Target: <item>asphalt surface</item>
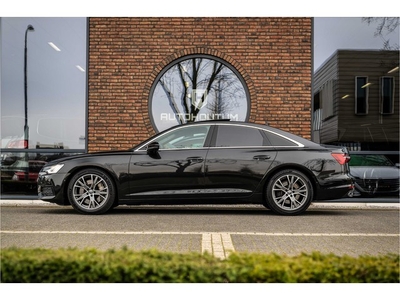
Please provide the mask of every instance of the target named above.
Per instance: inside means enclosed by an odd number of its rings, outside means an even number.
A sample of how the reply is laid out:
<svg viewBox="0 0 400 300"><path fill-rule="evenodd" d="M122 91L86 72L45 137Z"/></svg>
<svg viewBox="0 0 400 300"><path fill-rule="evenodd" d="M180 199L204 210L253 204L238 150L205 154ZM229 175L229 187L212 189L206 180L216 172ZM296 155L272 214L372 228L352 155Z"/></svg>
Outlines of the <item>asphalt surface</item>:
<svg viewBox="0 0 400 300"><path fill-rule="evenodd" d="M259 205L216 205L206 206L198 205L176 206L121 206L104 215L98 216L81 215L69 207L63 207L38 200L25 200L1 199L1 247L54 248L95 248L104 250L125 247L135 250L157 249L162 251L179 252L208 252L223 259L233 252L254 252L296 255L305 252L319 251L323 253L334 253L338 255L376 255L390 253L400 253L400 224L399 212L400 204L397 199L386 200L378 199L329 201L313 203L305 213L299 216L291 217L279 216Z"/></svg>

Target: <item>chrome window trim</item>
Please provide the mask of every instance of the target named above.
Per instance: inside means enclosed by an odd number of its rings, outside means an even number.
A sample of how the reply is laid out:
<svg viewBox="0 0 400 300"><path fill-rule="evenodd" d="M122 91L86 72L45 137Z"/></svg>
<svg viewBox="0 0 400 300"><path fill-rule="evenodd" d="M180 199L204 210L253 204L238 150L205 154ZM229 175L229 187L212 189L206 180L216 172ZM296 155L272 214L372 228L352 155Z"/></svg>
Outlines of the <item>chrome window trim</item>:
<svg viewBox="0 0 400 300"><path fill-rule="evenodd" d="M210 147L207 149L258 149L263 148L268 149L285 148L300 148L297 146L225 146L223 147Z"/></svg>
<svg viewBox="0 0 400 300"><path fill-rule="evenodd" d="M160 149L160 151L181 150L185 150L192 149L190 150L199 149L221 149L244 148L300 148L306 147L301 143L296 141L281 134L274 132L270 130L251 125L245 124L238 124L234 123L230 124L224 123L219 123L210 123L206 125L205 123L198 124L194 123L186 126L186 127L197 126L214 126L212 125L219 126L235 126L246 127L254 129L260 130L276 135L289 141L296 145L290 146L239 146L217 147L210 147L188 148L182 148L164 149ZM147 146L149 143L153 142L156 138L153 138L148 142L138 149L133 152L143 151L147 151L142 148ZM174 128L176 129L166 131L165 133L157 136L157 139L161 137L176 130L183 128L181 127Z"/></svg>

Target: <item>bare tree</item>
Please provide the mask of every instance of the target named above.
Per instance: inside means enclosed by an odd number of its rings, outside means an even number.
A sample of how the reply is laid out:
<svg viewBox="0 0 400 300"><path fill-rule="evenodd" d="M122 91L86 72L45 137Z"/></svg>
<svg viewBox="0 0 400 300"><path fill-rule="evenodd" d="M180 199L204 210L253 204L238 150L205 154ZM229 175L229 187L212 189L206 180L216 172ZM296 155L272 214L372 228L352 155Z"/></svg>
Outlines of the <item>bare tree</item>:
<svg viewBox="0 0 400 300"><path fill-rule="evenodd" d="M222 63L211 59L195 57L178 63L169 70L159 79L159 83L167 98L170 106L177 120L180 124L196 121L200 111L203 107L207 107L210 114L221 114L229 111L229 106L238 105L243 94L243 87L240 81L234 73Z"/></svg>
<svg viewBox="0 0 400 300"><path fill-rule="evenodd" d="M243 94L243 89L240 81L230 77L234 74L230 74L224 74L220 76L217 80L216 84L213 86L212 91L214 95L208 102L207 110L208 108L210 118L214 118L217 119L227 115L231 112L234 107L240 106L240 99Z"/></svg>
<svg viewBox="0 0 400 300"><path fill-rule="evenodd" d="M386 50L399 50L399 44L395 43L397 44L392 45L390 44L390 40L386 38L387 34L391 33L397 29L399 25L400 19L399 17L364 17L363 19L362 17L362 22L366 22L369 26L370 25L374 23L378 23L377 24L376 30L374 34L376 37L380 37L383 41L383 49Z"/></svg>

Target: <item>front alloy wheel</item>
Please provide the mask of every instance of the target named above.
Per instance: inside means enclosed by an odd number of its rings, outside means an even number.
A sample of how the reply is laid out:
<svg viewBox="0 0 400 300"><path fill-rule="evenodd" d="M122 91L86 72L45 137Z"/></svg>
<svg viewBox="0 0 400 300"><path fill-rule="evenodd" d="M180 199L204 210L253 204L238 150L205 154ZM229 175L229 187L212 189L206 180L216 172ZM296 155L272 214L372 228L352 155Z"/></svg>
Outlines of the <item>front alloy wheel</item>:
<svg viewBox="0 0 400 300"><path fill-rule="evenodd" d="M313 191L311 182L304 174L296 170L284 170L274 175L269 182L266 193L266 206L275 212L284 215L297 215L305 211L309 206L313 197Z"/></svg>
<svg viewBox="0 0 400 300"><path fill-rule="evenodd" d="M77 211L87 214L99 214L107 212L114 204L115 194L114 186L109 176L105 173L96 169L86 169L75 174L71 180L68 187L68 197L71 204Z"/></svg>

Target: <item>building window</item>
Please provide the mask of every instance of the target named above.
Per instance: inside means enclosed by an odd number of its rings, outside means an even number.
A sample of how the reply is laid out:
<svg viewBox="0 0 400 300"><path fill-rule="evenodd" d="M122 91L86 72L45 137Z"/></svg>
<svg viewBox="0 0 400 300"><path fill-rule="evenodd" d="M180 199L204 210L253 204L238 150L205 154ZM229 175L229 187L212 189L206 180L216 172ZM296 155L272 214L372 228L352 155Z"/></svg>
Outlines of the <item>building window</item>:
<svg viewBox="0 0 400 300"><path fill-rule="evenodd" d="M394 77L381 77L380 80L381 93L380 106L380 113L383 114L393 114L394 112L394 94L395 90L394 81Z"/></svg>
<svg viewBox="0 0 400 300"><path fill-rule="evenodd" d="M86 148L86 139L87 73L87 18L20 18L4 17L0 19L1 67L1 125L0 129L1 147L1 193L30 194L37 194L36 180L40 167L48 161L62 157L85 152Z"/></svg>
<svg viewBox="0 0 400 300"><path fill-rule="evenodd" d="M368 77L362 76L357 76L355 82L355 114L361 115L365 115L368 114L368 94L369 88Z"/></svg>
<svg viewBox="0 0 400 300"><path fill-rule="evenodd" d="M323 85L321 90L320 93L321 100L322 114L322 119L324 120L329 118L330 117L334 116L334 105L333 100L334 80L329 80Z"/></svg>
<svg viewBox="0 0 400 300"><path fill-rule="evenodd" d="M247 121L249 114L249 93L244 80L237 70L232 66L226 62L213 56L203 55L193 55L183 57L165 67L157 77L152 87L150 95L149 108L152 123L156 131L162 131L175 125L198 121L202 121L212 119L228 119L236 121Z"/></svg>
<svg viewBox="0 0 400 300"><path fill-rule="evenodd" d="M24 148L33 149L42 148L85 149L86 123L86 85L87 31L86 18L1 18L1 69L2 73L1 80L1 130L2 148ZM28 128L28 133L24 138L24 131L25 121ZM28 139L23 143L18 143L14 141ZM26 71L24 50L26 47ZM25 79L27 87L25 92Z"/></svg>

